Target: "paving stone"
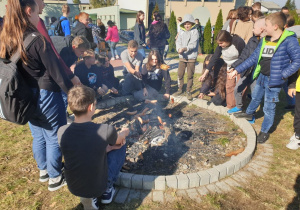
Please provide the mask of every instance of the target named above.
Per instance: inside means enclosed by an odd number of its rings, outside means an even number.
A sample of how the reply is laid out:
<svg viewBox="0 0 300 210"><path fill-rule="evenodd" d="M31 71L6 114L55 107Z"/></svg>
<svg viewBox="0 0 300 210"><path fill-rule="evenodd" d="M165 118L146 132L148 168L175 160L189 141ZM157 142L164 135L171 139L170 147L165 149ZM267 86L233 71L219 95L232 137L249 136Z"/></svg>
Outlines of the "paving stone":
<svg viewBox="0 0 300 210"><path fill-rule="evenodd" d="M265 143L260 145L265 148L273 149L273 148L272 144Z"/></svg>
<svg viewBox="0 0 300 210"><path fill-rule="evenodd" d="M139 190L131 189L128 196L127 201L128 203L132 201L133 200L140 200L141 196L140 198L141 194L141 191Z"/></svg>
<svg viewBox="0 0 300 210"><path fill-rule="evenodd" d="M233 174L234 173L235 163L236 162L232 162L230 161L232 160L228 161L224 164L226 167L226 175L229 176Z"/></svg>
<svg viewBox="0 0 300 210"><path fill-rule="evenodd" d="M176 200L175 193L174 194L172 193L164 193L164 197L166 202L171 203L172 203Z"/></svg>
<svg viewBox="0 0 300 210"><path fill-rule="evenodd" d="M231 159L232 163L234 166L234 173L235 173L241 169L241 160L234 156L232 156Z"/></svg>
<svg viewBox="0 0 300 210"><path fill-rule="evenodd" d="M143 189L143 175L138 175L136 174L132 176L131 183L131 187L134 189Z"/></svg>
<svg viewBox="0 0 300 210"><path fill-rule="evenodd" d="M120 172L118 175L117 182L116 180L115 185L120 186L121 186L121 175L124 173Z"/></svg>
<svg viewBox="0 0 300 210"><path fill-rule="evenodd" d="M170 188L177 189L178 185L177 183L177 179L176 175L169 175L171 176L166 176L166 185Z"/></svg>
<svg viewBox="0 0 300 210"><path fill-rule="evenodd" d="M229 192L231 190L229 185L226 185L228 184L224 181L219 181L221 182L217 182L215 183L217 187L221 189L221 190L225 192Z"/></svg>
<svg viewBox="0 0 300 210"><path fill-rule="evenodd" d="M226 177L227 173L227 165L225 164L220 164L222 165L218 165L214 167L219 173L219 175L218 179L220 180Z"/></svg>
<svg viewBox="0 0 300 210"><path fill-rule="evenodd" d="M156 177L154 183L155 181L155 190L165 190L166 184L166 177L164 176L158 176ZM177 180L176 183L177 185Z"/></svg>
<svg viewBox="0 0 300 210"><path fill-rule="evenodd" d="M273 157L271 156L263 156L259 155L255 157L255 160L268 162L272 162Z"/></svg>
<svg viewBox="0 0 300 210"><path fill-rule="evenodd" d="M236 157L241 160L241 165L240 165L242 169L248 162L249 164L249 162L251 159L251 155L250 154L246 154L242 153L244 154L240 154Z"/></svg>
<svg viewBox="0 0 300 210"><path fill-rule="evenodd" d="M164 195L163 191L153 191L153 200L154 202L158 202L163 203L164 201Z"/></svg>
<svg viewBox="0 0 300 210"><path fill-rule="evenodd" d="M221 189L216 186L214 182L213 184L206 185L206 187L209 191L211 193L222 193Z"/></svg>
<svg viewBox="0 0 300 210"><path fill-rule="evenodd" d="M237 174L245 178L246 179L251 177L251 174L250 174L245 171L239 171Z"/></svg>
<svg viewBox="0 0 300 210"><path fill-rule="evenodd" d="M151 190L155 188L155 180L156 176L144 175L143 178L143 189L146 190Z"/></svg>
<svg viewBox="0 0 300 210"><path fill-rule="evenodd" d="M187 194L185 190L177 190L176 193L177 196L180 197L187 197Z"/></svg>
<svg viewBox="0 0 300 210"><path fill-rule="evenodd" d="M268 167L262 166L258 164L255 163L257 162L250 162L252 163L248 164L248 167L250 167L254 169L263 172L261 173L266 173L268 171Z"/></svg>
<svg viewBox="0 0 300 210"><path fill-rule="evenodd" d="M177 188L180 189L188 189L189 187L189 180L187 175L185 174L180 174L182 175L177 175L177 186L178 184Z"/></svg>
<svg viewBox="0 0 300 210"><path fill-rule="evenodd" d="M207 106L207 101L202 99L199 99L192 102L192 104L194 104L198 106L199 107L207 109L208 105Z"/></svg>
<svg viewBox="0 0 300 210"><path fill-rule="evenodd" d="M219 176L220 172L214 168L209 168L211 169L206 170L210 175L210 183L211 183L215 182L219 180Z"/></svg>
<svg viewBox="0 0 300 210"><path fill-rule="evenodd" d="M270 163L266 161L259 160L255 159L257 160L253 160L252 162L258 165L262 166L266 168L269 168L270 167Z"/></svg>
<svg viewBox="0 0 300 210"><path fill-rule="evenodd" d="M121 178L121 186L128 188L131 188L131 182L132 176L135 174L127 173L122 173Z"/></svg>
<svg viewBox="0 0 300 210"><path fill-rule="evenodd" d="M198 203L202 202L201 201L200 195L199 194L196 189L187 189L186 191L188 195L190 198Z"/></svg>
<svg viewBox="0 0 300 210"><path fill-rule="evenodd" d="M187 174L189 181L189 188L199 187L200 183L200 178L198 174L196 173L189 173L191 174Z"/></svg>
<svg viewBox="0 0 300 210"><path fill-rule="evenodd" d="M130 191L130 190L126 188L121 188L117 194L114 200L114 202L119 203L123 203L125 202L128 195Z"/></svg>
<svg viewBox="0 0 300 210"><path fill-rule="evenodd" d="M197 192L198 191L200 195L204 196L208 194L209 194L209 193L208 189L204 186L200 186L202 187L197 188Z"/></svg>
<svg viewBox="0 0 300 210"><path fill-rule="evenodd" d="M247 182L246 178L243 177L236 173L230 177L236 181L236 182L241 183L246 183Z"/></svg>
<svg viewBox="0 0 300 210"><path fill-rule="evenodd" d="M241 186L240 184L233 179L231 178L228 178L224 179L224 181L225 182L230 186L232 187Z"/></svg>
<svg viewBox="0 0 300 210"><path fill-rule="evenodd" d="M201 186L209 184L210 178L210 174L208 172L204 171L197 172L198 176L199 174L200 180L200 186Z"/></svg>
<svg viewBox="0 0 300 210"><path fill-rule="evenodd" d="M152 201L152 191L148 190L141 190L140 199L141 197L142 203L143 205L149 203L153 202Z"/></svg>
<svg viewBox="0 0 300 210"><path fill-rule="evenodd" d="M253 173L254 175L259 176L263 176L264 174L264 173L258 170L254 169L250 167L248 167L247 170L248 171Z"/></svg>

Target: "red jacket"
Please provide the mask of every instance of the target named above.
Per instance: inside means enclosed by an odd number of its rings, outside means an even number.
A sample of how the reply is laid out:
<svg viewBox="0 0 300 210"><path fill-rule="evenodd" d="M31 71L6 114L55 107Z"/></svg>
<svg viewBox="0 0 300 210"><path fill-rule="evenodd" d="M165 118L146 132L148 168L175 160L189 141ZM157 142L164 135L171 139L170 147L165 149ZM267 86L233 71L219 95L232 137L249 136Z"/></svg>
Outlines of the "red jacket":
<svg viewBox="0 0 300 210"><path fill-rule="evenodd" d="M108 41L109 40L113 42L117 42L119 41L119 37L118 30L117 26L112 26L114 27L108 27L107 36L105 39L105 41Z"/></svg>

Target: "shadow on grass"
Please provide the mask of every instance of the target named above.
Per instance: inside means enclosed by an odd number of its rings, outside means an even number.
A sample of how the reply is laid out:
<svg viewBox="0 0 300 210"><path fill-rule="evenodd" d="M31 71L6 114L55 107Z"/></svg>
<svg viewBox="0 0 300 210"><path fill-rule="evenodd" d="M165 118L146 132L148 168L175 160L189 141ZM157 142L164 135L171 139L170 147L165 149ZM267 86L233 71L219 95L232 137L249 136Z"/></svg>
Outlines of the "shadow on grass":
<svg viewBox="0 0 300 210"><path fill-rule="evenodd" d="M288 204L287 209L288 210L296 210L300 209L300 174L298 174L297 178L296 178L294 186L294 191L295 189L296 194L291 203Z"/></svg>

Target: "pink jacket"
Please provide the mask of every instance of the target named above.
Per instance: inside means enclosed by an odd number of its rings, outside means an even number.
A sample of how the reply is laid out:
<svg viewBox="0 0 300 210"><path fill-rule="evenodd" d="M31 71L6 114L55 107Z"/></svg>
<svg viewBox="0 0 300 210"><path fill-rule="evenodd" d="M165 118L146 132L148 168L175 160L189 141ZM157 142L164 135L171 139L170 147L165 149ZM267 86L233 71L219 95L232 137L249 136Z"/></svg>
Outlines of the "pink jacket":
<svg viewBox="0 0 300 210"><path fill-rule="evenodd" d="M106 36L105 41L108 41L109 40L113 42L118 42L119 40L118 30L117 26L112 26L114 27L108 27L107 38Z"/></svg>

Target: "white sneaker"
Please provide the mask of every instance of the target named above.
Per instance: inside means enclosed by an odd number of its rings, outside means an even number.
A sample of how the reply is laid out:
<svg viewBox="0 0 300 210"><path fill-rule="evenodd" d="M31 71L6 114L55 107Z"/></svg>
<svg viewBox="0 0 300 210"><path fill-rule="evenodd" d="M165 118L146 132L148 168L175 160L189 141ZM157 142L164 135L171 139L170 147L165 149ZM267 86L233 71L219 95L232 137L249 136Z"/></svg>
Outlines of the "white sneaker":
<svg viewBox="0 0 300 210"><path fill-rule="evenodd" d="M297 150L299 147L300 142L299 138L296 138L299 136L296 137L295 133L290 139L290 142L285 146L288 148L293 150Z"/></svg>
<svg viewBox="0 0 300 210"><path fill-rule="evenodd" d="M117 54L116 57L116 59L119 59L120 58Z"/></svg>
<svg viewBox="0 0 300 210"><path fill-rule="evenodd" d="M59 175L58 177L54 178L50 178L49 181L48 190L51 191L55 191L59 189L63 186L67 185L67 184L63 175L63 174Z"/></svg>
<svg viewBox="0 0 300 210"><path fill-rule="evenodd" d="M47 170L40 170L40 176L39 181L42 182L47 182L49 180L49 176Z"/></svg>
<svg viewBox="0 0 300 210"><path fill-rule="evenodd" d="M116 59L112 57L111 60L115 60Z"/></svg>

